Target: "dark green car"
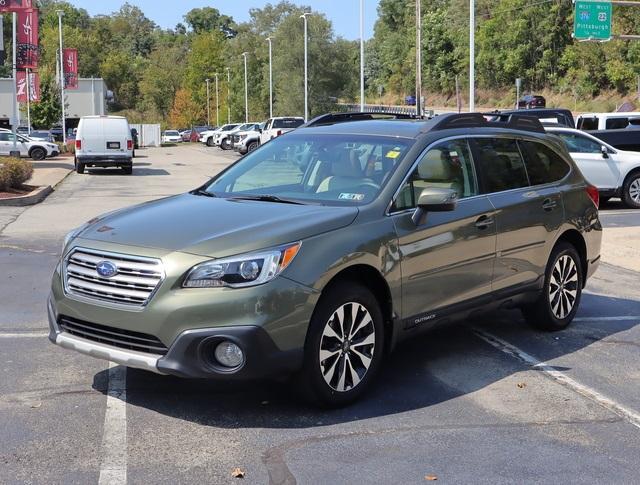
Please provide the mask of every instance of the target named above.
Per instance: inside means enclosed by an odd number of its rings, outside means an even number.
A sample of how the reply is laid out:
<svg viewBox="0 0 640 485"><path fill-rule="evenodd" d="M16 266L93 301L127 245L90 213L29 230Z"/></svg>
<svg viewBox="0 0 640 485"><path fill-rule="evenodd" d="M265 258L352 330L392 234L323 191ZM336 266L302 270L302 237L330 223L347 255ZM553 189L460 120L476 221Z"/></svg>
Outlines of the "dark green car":
<svg viewBox="0 0 640 485"><path fill-rule="evenodd" d="M440 116L429 121L333 121L330 116L269 142L243 158L197 190L108 214L93 220L67 236L62 258L54 274L48 306L52 341L60 346L128 366L190 378L247 379L297 375L301 386L316 402L337 406L354 400L372 384L386 355L401 341L443 322L466 318L474 311L518 306L532 324L550 330L563 329L574 319L584 285L600 261L601 227L598 216L598 191L586 182L559 140L545 133L538 121L516 115L490 123L478 114Z"/></svg>

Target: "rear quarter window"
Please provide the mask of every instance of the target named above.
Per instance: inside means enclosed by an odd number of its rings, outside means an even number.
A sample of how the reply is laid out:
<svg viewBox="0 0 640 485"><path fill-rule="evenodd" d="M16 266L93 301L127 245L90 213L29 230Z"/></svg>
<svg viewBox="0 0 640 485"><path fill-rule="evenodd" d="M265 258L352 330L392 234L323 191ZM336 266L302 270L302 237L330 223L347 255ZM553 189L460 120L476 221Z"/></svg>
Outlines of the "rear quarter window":
<svg viewBox="0 0 640 485"><path fill-rule="evenodd" d="M272 128L292 129L296 128L300 126L305 122L301 119L297 119L291 118L293 119L278 119L274 120Z"/></svg>
<svg viewBox="0 0 640 485"><path fill-rule="evenodd" d="M551 148L541 143L528 141L521 141L522 150L525 160L525 164L531 185L533 186L556 182L565 177L570 172L570 167L564 159Z"/></svg>

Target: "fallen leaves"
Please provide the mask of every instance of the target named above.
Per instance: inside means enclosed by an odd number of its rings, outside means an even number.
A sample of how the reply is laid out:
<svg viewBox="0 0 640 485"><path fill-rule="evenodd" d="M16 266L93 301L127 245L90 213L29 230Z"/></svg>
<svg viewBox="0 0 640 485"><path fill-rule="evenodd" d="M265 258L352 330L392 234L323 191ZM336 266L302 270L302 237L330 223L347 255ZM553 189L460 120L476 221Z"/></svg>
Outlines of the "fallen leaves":
<svg viewBox="0 0 640 485"><path fill-rule="evenodd" d="M434 475L426 475L425 478L425 480L430 481L434 481L438 480L438 477Z"/></svg>
<svg viewBox="0 0 640 485"><path fill-rule="evenodd" d="M517 387L520 389L524 389L526 387L526 383L522 382L523 383L517 383Z"/></svg>
<svg viewBox="0 0 640 485"><path fill-rule="evenodd" d="M245 473L241 468L237 467L233 469L231 475L235 478L243 478L245 477Z"/></svg>

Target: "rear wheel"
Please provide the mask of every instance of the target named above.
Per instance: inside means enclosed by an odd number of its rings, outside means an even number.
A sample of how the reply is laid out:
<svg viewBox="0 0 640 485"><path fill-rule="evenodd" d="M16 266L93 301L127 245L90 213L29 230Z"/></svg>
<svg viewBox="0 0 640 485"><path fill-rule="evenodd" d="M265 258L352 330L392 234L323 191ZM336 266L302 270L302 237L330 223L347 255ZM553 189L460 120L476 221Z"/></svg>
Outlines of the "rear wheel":
<svg viewBox="0 0 640 485"><path fill-rule="evenodd" d="M581 260L574 246L565 242L560 242L552 252L546 270L543 290L536 302L523 308L523 314L528 323L535 327L545 330L555 331L564 329L569 325L575 316L581 299L583 276L583 270Z"/></svg>
<svg viewBox="0 0 640 485"><path fill-rule="evenodd" d="M634 208L640 208L640 172L634 172L628 176L628 177L625 181L623 188L622 199L624 203L627 207Z"/></svg>
<svg viewBox="0 0 640 485"><path fill-rule="evenodd" d="M32 149L30 153L30 157L34 160L39 161L43 160L46 158L47 152L43 148L37 147Z"/></svg>
<svg viewBox="0 0 640 485"><path fill-rule="evenodd" d="M318 303L311 320L305 346L304 364L300 377L301 387L307 398L313 402L332 407L345 405L357 399L370 388L380 367L384 346L383 317L377 300L368 289L357 284L344 282L334 285L323 296Z"/></svg>
<svg viewBox="0 0 640 485"><path fill-rule="evenodd" d="M130 165L128 166L123 166L122 169L125 175L131 175L133 167Z"/></svg>
<svg viewBox="0 0 640 485"><path fill-rule="evenodd" d="M85 172L85 164L76 160L75 166L77 174L84 174Z"/></svg>

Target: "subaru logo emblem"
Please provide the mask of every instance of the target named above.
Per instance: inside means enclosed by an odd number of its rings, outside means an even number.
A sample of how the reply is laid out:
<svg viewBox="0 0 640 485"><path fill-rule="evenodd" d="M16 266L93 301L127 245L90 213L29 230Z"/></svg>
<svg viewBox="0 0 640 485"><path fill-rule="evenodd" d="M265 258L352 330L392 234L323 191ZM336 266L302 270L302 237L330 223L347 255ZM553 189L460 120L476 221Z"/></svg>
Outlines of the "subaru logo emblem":
<svg viewBox="0 0 640 485"><path fill-rule="evenodd" d="M102 277L109 278L115 276L118 272L116 265L111 262L107 261L103 261L97 264L96 269L97 273Z"/></svg>

